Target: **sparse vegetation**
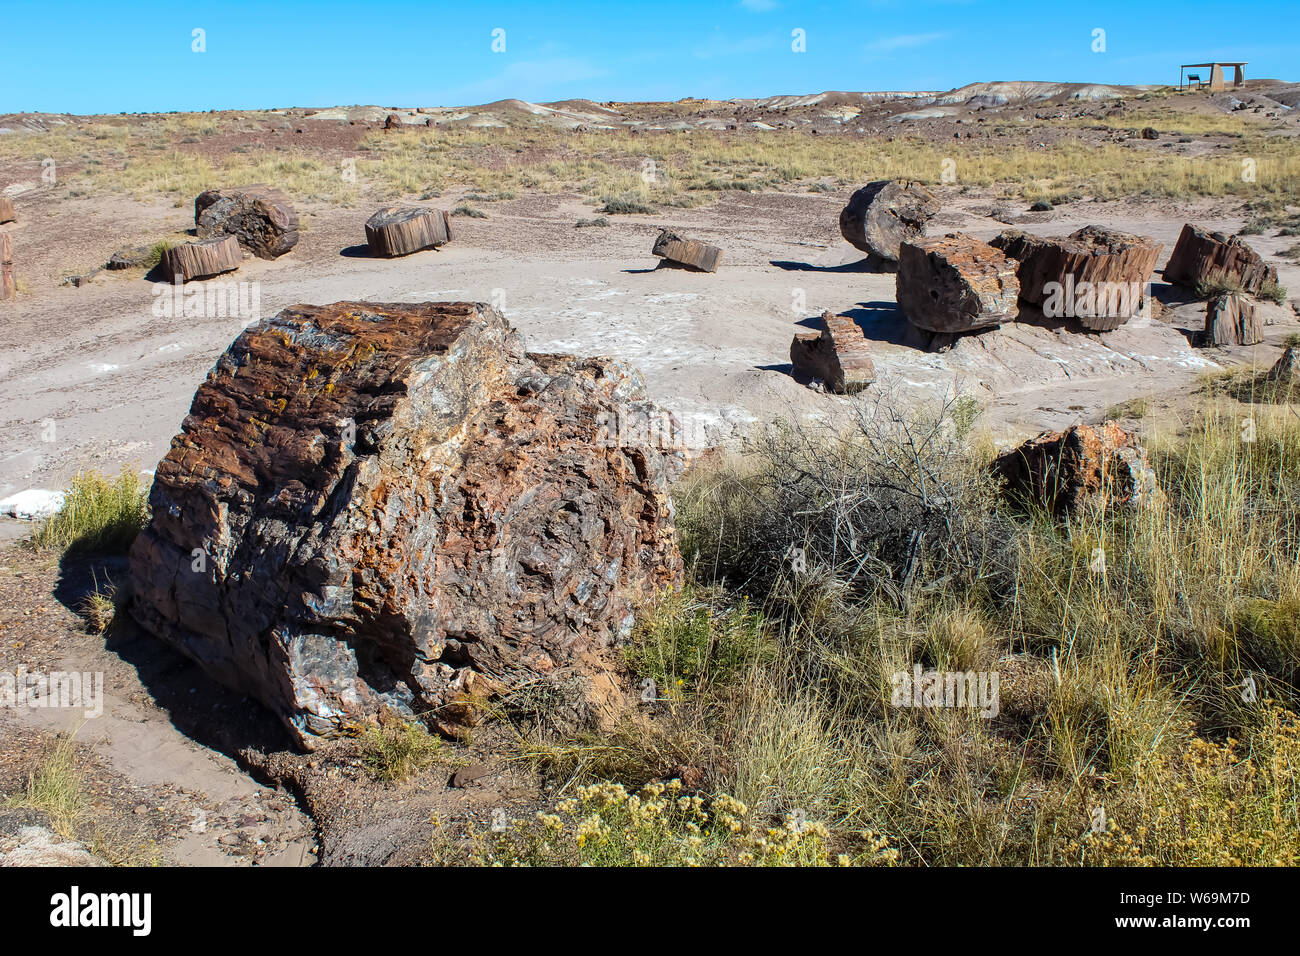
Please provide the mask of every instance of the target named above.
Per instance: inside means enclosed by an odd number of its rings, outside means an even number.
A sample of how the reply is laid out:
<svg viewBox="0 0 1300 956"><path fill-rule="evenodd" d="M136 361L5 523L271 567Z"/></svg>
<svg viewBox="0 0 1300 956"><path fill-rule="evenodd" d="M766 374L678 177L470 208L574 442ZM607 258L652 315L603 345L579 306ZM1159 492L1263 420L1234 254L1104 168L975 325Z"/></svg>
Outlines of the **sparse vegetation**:
<svg viewBox="0 0 1300 956"><path fill-rule="evenodd" d="M981 479L989 445L974 427L959 440L952 404L918 418L867 402L849 432L814 426L778 426L753 445L746 459L694 477L675 495L693 584L659 600L638 627L627 657L637 676L669 687L642 721L610 736L527 744L526 753L557 776L640 785L700 767L701 811L714 791L743 802L754 820L780 820L793 813L824 825L827 854L879 843L901 863L931 865L1147 864L1152 865L1294 865L1300 861L1300 740L1294 715L1300 696L1300 567L1300 420L1286 409L1253 408L1251 440L1243 440L1237 411L1211 403L1191 428L1154 434L1148 446L1167 498L1144 511L1093 511L1058 524L1045 515L1006 512ZM475 862L586 861L573 835L585 831L612 860L643 860L645 838L581 804L561 814L470 839ZM973 709L892 707L891 677L916 665L943 671L999 672L999 713L986 719ZM686 836L678 832L665 843L678 853Z"/></svg>
<svg viewBox="0 0 1300 956"><path fill-rule="evenodd" d="M368 728L361 737L363 764L375 779L389 783L401 782L444 759L445 745L417 722L389 721L381 725Z"/></svg>
<svg viewBox="0 0 1300 956"><path fill-rule="evenodd" d="M61 509L42 523L31 537L30 544L37 549L56 549L73 552L118 553L126 551L148 519L147 488L135 472L124 471L114 479L95 472L86 472L76 476L66 494Z"/></svg>

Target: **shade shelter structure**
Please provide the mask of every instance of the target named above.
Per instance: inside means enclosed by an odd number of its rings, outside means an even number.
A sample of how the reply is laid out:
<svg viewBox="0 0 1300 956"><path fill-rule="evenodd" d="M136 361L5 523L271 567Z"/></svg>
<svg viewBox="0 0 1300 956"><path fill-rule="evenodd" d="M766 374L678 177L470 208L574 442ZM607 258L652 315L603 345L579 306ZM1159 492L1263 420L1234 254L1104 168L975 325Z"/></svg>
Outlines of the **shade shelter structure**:
<svg viewBox="0 0 1300 956"><path fill-rule="evenodd" d="M1225 89L1224 68L1233 67L1234 76L1232 85L1234 89L1240 87L1245 79L1244 68L1249 61L1231 62L1216 62L1180 65L1179 91L1185 89L1184 74L1189 70L1208 70L1208 79L1203 78L1200 73L1187 74L1186 88L1204 89L1208 86L1210 92L1221 92Z"/></svg>

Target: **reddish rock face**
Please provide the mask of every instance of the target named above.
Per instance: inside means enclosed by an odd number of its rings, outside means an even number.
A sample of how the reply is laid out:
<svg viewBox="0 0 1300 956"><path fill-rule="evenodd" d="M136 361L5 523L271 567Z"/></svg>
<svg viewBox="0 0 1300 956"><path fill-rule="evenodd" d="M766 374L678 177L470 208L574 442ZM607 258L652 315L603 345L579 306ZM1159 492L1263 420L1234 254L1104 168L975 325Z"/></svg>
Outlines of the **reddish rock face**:
<svg viewBox="0 0 1300 956"><path fill-rule="evenodd" d="M1005 492L1014 498L1044 506L1057 515L1075 512L1087 506L1121 504L1144 506L1158 499L1160 494L1155 475L1137 438L1111 420L1099 425L1076 425L1059 432L1046 432L1016 448L1000 455L993 464L994 473L1005 481Z"/></svg>
<svg viewBox="0 0 1300 956"><path fill-rule="evenodd" d="M611 648L630 627L634 602L657 587L677 583L682 571L666 486L682 467L682 455L634 424L665 417L646 400L639 374L612 360L530 355L499 312L476 303L385 304L345 302L322 307L295 306L242 332L210 373L154 479L151 523L132 547L132 614L141 624L201 663L215 678L260 700L284 719L301 744L338 733L388 710L447 729L473 719L475 696L509 691L523 682L577 679L588 705L616 687L617 659Z"/></svg>

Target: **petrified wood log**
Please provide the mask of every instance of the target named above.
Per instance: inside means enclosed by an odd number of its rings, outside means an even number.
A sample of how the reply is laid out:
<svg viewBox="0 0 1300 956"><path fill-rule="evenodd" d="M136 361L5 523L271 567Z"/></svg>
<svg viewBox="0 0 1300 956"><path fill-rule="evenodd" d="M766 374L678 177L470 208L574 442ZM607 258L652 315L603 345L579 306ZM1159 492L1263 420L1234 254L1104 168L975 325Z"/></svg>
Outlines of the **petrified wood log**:
<svg viewBox="0 0 1300 956"><path fill-rule="evenodd" d="M1257 296L1266 283L1277 284L1277 268L1268 265L1242 238L1204 230L1189 223L1185 224L1163 273L1166 281L1192 287L1223 282L1239 284L1244 292Z"/></svg>
<svg viewBox="0 0 1300 956"><path fill-rule="evenodd" d="M1095 226L1086 226L1063 238L1044 238L1014 230L1004 231L990 243L1018 262L1017 271L1021 300L1041 307L1047 317L1076 316L1084 327L1098 332L1116 329L1141 309L1145 289L1163 246L1152 239Z"/></svg>
<svg viewBox="0 0 1300 956"><path fill-rule="evenodd" d="M0 224L16 220L16 213L13 201L7 197L0 196Z"/></svg>
<svg viewBox="0 0 1300 956"><path fill-rule="evenodd" d="M1263 340L1263 324L1253 303L1242 294L1227 293L1215 297L1206 304L1205 340L1219 346L1252 345L1257 344Z"/></svg>
<svg viewBox="0 0 1300 956"><path fill-rule="evenodd" d="M436 248L452 239L451 221L446 211L432 208L392 206L378 210L366 221L365 230L368 246L374 255L386 257L402 256L428 248Z"/></svg>
<svg viewBox="0 0 1300 956"><path fill-rule="evenodd" d="M577 719L598 717L597 709L619 699L617 643L631 628L634 602L682 578L667 485L685 464L676 444L623 424L658 415L637 372L612 359L530 354L499 312L481 303L390 304L342 302L326 306L295 306L245 329L212 369L157 471L151 493L151 522L132 545L130 613L145 627L199 662L216 679L265 703L305 746L390 712L449 731L472 719L484 698L525 684L553 691Z"/></svg>
<svg viewBox="0 0 1300 956"><path fill-rule="evenodd" d="M876 375L866 339L860 327L851 318L826 311L821 316L824 327L820 333L807 333L797 334L791 344L790 355L794 372L799 377L822 381L828 391L838 394L850 394L861 390L875 381Z"/></svg>
<svg viewBox="0 0 1300 956"><path fill-rule="evenodd" d="M0 300L10 299L16 295L16 283L13 271L13 257L12 236L7 233L0 233Z"/></svg>
<svg viewBox="0 0 1300 956"><path fill-rule="evenodd" d="M722 250L718 247L695 239L685 239L667 230L661 230L652 249L652 253L658 257L705 272L715 272L722 256Z"/></svg>
<svg viewBox="0 0 1300 956"><path fill-rule="evenodd" d="M884 180L870 183L857 190L840 214L839 223L842 236L859 250L892 261L898 261L900 243L924 236L926 223L940 210L940 202L929 189L915 181Z"/></svg>
<svg viewBox="0 0 1300 956"><path fill-rule="evenodd" d="M170 280L178 276L182 282L206 278L237 269L242 262L243 254L238 240L232 235L225 235L177 245L163 251L161 258L161 267L164 275Z"/></svg>
<svg viewBox="0 0 1300 956"><path fill-rule="evenodd" d="M986 243L961 233L903 242L900 247L899 269L896 278L896 299L905 316L918 328L934 332L959 333L990 327L1016 320L1019 286L1016 276L1016 262Z"/></svg>
<svg viewBox="0 0 1300 956"><path fill-rule="evenodd" d="M1300 387L1300 353L1295 346L1288 346L1266 375L1266 380L1270 382L1293 386Z"/></svg>
<svg viewBox="0 0 1300 956"><path fill-rule="evenodd" d="M1130 505L1139 507L1151 504L1162 496L1154 472L1136 435L1126 431L1112 420L1098 425L1076 425L1060 432L1045 432L1021 445L998 456L992 466L994 474L1005 482L1004 492L1018 502L1044 507L1058 516L1075 512L1086 506Z"/></svg>
<svg viewBox="0 0 1300 956"><path fill-rule="evenodd" d="M242 246L260 258L273 259L291 250L299 239L299 222L297 212L283 193L264 184L255 184L247 186L209 190L202 193L195 199L195 219L198 238L226 235L235 235Z"/></svg>

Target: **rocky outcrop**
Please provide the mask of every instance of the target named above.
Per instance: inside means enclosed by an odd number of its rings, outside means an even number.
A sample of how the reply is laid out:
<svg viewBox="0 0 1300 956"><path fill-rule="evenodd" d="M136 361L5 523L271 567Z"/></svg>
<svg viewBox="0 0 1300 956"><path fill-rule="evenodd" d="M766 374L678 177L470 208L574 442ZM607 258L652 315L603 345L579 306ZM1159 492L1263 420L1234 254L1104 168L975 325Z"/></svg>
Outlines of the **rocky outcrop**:
<svg viewBox="0 0 1300 956"><path fill-rule="evenodd" d="M863 252L891 262L899 261L901 243L923 237L927 223L942 207L933 193L918 181L884 180L870 183L857 190L841 212L839 221L842 237L856 248Z"/></svg>
<svg viewBox="0 0 1300 956"><path fill-rule="evenodd" d="M306 746L387 712L424 719L444 732L473 721L483 698L522 686L577 686L586 719L617 695L615 643L631 628L634 602L682 574L666 486L684 465L670 428L641 427L667 420L646 398L639 374L614 360L525 353L522 338L495 309L477 303L386 304L343 302L321 307L296 306L248 328L233 342L198 390L181 431L157 469L150 498L152 518L131 549L132 614L143 626L199 662L216 679L265 703Z"/></svg>
<svg viewBox="0 0 1300 956"><path fill-rule="evenodd" d="M1090 507L1120 504L1142 507L1162 497L1155 474L1136 435L1126 431L1112 420L1096 426L1079 424L1062 431L1043 433L1020 446L998 456L992 465L995 475L1004 482L1003 492L1016 501L1042 507L1059 516Z"/></svg>
<svg viewBox="0 0 1300 956"><path fill-rule="evenodd" d="M865 337L860 327L849 317L827 312L822 313L823 330L819 333L807 333L797 334L791 344L790 354L793 370L797 378L822 382L826 390L838 394L850 394L861 390L875 381L876 373Z"/></svg>
<svg viewBox="0 0 1300 956"><path fill-rule="evenodd" d="M1269 265L1240 237L1204 230L1189 223L1185 224L1163 272L1166 281L1195 288L1220 283L1240 286L1242 291L1257 296L1265 285L1277 285L1277 273L1275 267Z"/></svg>
<svg viewBox="0 0 1300 956"><path fill-rule="evenodd" d="M233 236L218 236L210 238L177 245L163 251L160 260L161 270L168 281L178 278L182 282L207 278L238 269L243 259L243 252L237 239Z"/></svg>
<svg viewBox="0 0 1300 956"><path fill-rule="evenodd" d="M706 272L715 272L722 256L722 251L719 247L697 240L683 238L667 230L661 230L652 248L652 254L673 263Z"/></svg>
<svg viewBox="0 0 1300 956"><path fill-rule="evenodd" d="M299 220L296 210L282 192L261 183L242 187L207 190L195 198L195 219L197 234L200 239L226 235L234 235L244 249L263 259L274 259L291 250L299 240Z"/></svg>
<svg viewBox="0 0 1300 956"><path fill-rule="evenodd" d="M366 221L365 230L368 246L373 254L382 257L398 257L425 249L438 247L452 240L452 230L448 213L443 210L420 207L391 206L378 210Z"/></svg>
<svg viewBox="0 0 1300 956"><path fill-rule="evenodd" d="M1021 301L1040 307L1048 318L1076 317L1085 328L1095 331L1114 330L1139 311L1162 245L1151 239L1096 226L1086 226L1063 238L1043 238L1015 230L1006 230L990 243L1018 262L1017 271Z"/></svg>
<svg viewBox="0 0 1300 956"><path fill-rule="evenodd" d="M986 243L961 233L902 243L896 282L896 299L905 316L918 328L939 333L961 333L995 326L1015 320L1020 287L1016 275L1016 262Z"/></svg>
<svg viewBox="0 0 1300 956"><path fill-rule="evenodd" d="M1225 293L1210 300L1206 307L1205 341L1220 346L1254 345L1263 341L1263 323L1254 305L1246 296L1234 293Z"/></svg>

